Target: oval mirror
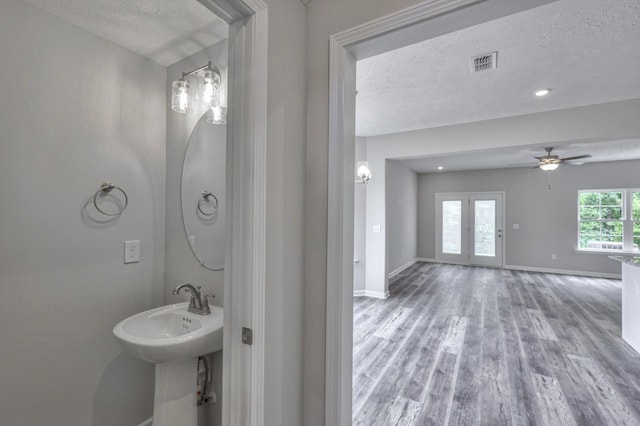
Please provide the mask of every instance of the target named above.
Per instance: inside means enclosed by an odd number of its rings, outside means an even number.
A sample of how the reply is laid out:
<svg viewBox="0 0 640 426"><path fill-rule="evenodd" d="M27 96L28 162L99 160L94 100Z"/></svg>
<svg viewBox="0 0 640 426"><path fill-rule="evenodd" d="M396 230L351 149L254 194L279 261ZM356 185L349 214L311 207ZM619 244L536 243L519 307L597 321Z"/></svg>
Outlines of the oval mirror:
<svg viewBox="0 0 640 426"><path fill-rule="evenodd" d="M191 135L187 148L183 166L181 195L183 220L187 238L195 256L204 267L213 270L224 270L225 252L225 188L226 166L226 125L217 125L207 122L207 113L198 122Z"/></svg>

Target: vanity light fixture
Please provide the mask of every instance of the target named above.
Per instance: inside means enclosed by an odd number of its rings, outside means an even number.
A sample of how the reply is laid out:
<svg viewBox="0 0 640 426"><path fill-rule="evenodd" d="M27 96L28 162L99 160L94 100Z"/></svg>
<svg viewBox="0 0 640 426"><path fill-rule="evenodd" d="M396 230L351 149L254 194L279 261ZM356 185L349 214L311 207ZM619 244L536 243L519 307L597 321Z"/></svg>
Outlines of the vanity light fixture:
<svg viewBox="0 0 640 426"><path fill-rule="evenodd" d="M355 183L363 184L367 184L371 177L371 172L368 161L358 161L356 168L356 175L359 180L356 180Z"/></svg>
<svg viewBox="0 0 640 426"><path fill-rule="evenodd" d="M197 101L204 107L210 109L207 121L214 124L226 124L226 107L220 104L220 97L221 75L217 68L213 67L210 61L206 65L182 74L182 78L173 82L172 86L171 109L176 112L184 114L190 108L192 94L190 91L191 85L187 77L195 76L198 82L195 96Z"/></svg>

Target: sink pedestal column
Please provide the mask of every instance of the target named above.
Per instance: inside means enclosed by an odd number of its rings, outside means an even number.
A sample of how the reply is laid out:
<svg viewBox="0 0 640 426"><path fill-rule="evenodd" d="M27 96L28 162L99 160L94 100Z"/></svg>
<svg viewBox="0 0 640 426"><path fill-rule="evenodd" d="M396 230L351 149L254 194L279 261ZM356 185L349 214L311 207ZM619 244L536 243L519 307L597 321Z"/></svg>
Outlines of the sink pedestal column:
<svg viewBox="0 0 640 426"><path fill-rule="evenodd" d="M196 393L197 383L197 358L194 359L157 363L155 367L155 384L153 426L197 426L197 397Z"/></svg>

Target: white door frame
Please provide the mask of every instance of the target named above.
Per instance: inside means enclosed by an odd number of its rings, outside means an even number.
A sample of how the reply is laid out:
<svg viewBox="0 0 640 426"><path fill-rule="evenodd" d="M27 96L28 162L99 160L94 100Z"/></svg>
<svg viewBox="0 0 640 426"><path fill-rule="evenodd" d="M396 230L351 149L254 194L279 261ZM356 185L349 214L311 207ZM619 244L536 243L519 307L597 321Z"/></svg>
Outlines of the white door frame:
<svg viewBox="0 0 640 426"><path fill-rule="evenodd" d="M355 62L359 60L442 34L443 27L453 31L555 1L551 0L428 0L414 6L330 36L328 190L327 269L325 409L325 426L350 426L352 415L352 347L353 261L353 232L354 164L348 160L355 155L355 112L349 108L355 101Z"/></svg>
<svg viewBox="0 0 640 426"><path fill-rule="evenodd" d="M268 23L267 5L261 0L197 0L229 25L229 83L227 143L227 164L232 164L227 173L228 190L226 255L227 259L224 288L224 336L223 371L222 424L232 426L259 426L263 425L265 292L266 196L267 91ZM241 342L241 327L253 329L253 343L250 347Z"/></svg>

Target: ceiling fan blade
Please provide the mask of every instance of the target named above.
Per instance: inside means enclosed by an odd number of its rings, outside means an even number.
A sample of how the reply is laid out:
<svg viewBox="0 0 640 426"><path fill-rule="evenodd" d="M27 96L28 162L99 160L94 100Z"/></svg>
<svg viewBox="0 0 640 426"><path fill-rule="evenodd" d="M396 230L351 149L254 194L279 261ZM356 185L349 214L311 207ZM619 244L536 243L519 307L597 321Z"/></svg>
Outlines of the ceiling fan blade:
<svg viewBox="0 0 640 426"><path fill-rule="evenodd" d="M560 161L568 161L581 159L593 157L590 155L581 155L579 156L569 157L560 159Z"/></svg>

